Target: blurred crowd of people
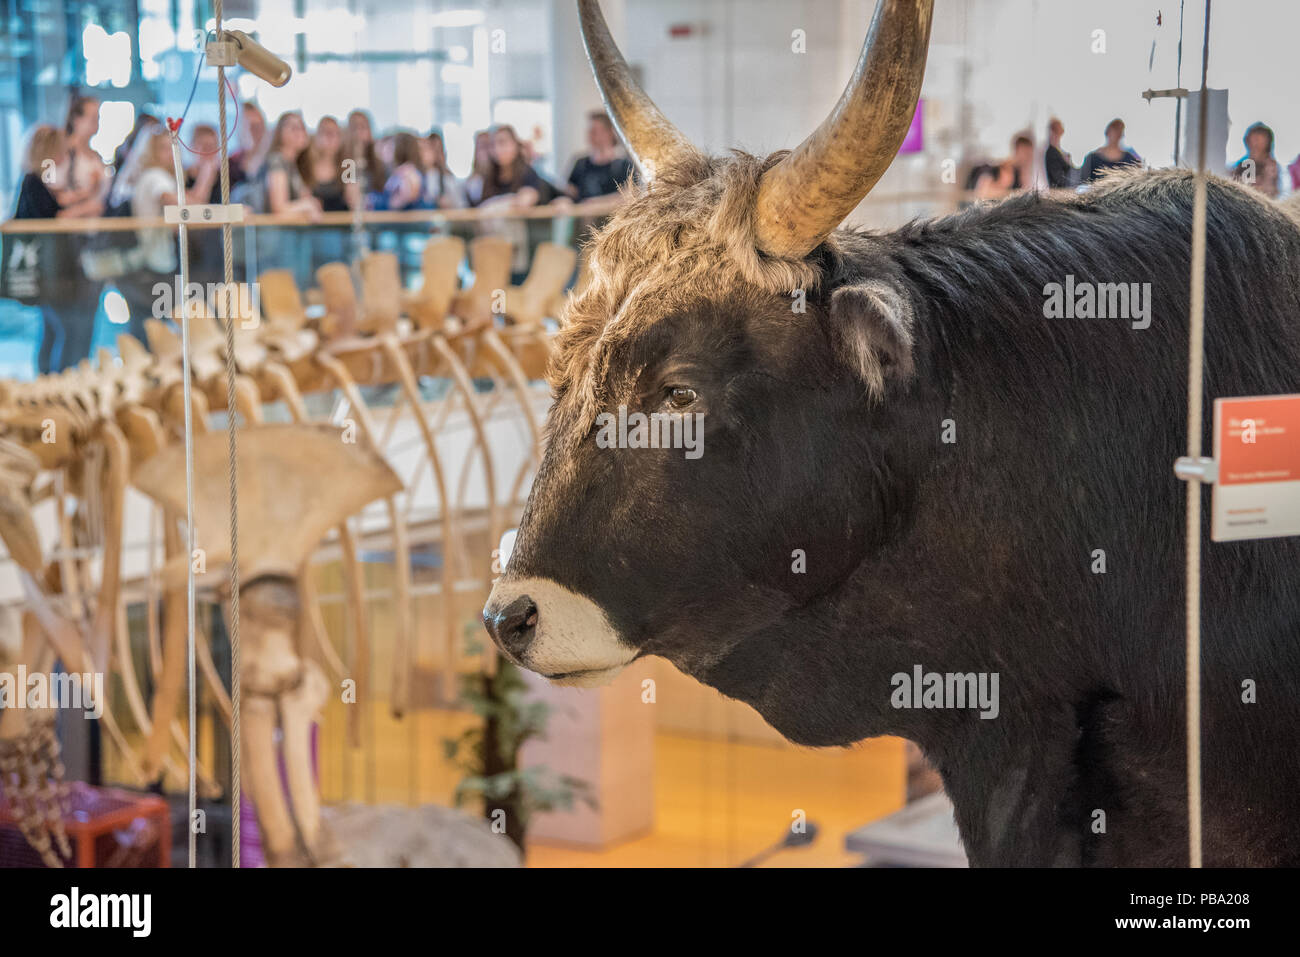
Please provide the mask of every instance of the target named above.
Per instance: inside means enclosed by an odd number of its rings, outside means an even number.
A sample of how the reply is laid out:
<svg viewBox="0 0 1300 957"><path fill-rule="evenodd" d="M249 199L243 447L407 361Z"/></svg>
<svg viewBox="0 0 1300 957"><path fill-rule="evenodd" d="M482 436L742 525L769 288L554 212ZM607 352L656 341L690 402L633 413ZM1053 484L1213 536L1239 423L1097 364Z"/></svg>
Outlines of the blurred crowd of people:
<svg viewBox="0 0 1300 957"><path fill-rule="evenodd" d="M998 199L1020 190L1066 189L1086 188L1109 170L1142 165L1143 161L1136 151L1124 145L1126 127L1122 118L1111 119L1104 131L1104 143L1086 155L1078 167L1061 145L1065 127L1060 118L1052 117L1047 128L1047 143L1040 152L1029 131L1018 132L1012 139L1010 156L1001 161L973 165L965 186L980 199ZM1278 198L1285 191L1300 191L1300 156L1286 168L1286 178L1274 154L1275 137L1271 128L1257 121L1248 128L1243 138L1246 152L1230 169L1231 178L1251 186L1270 198Z"/></svg>
<svg viewBox="0 0 1300 957"><path fill-rule="evenodd" d="M377 137L369 114L355 109L342 121L326 115L311 130L297 110L281 114L272 126L255 102L239 103L236 140L230 144L230 197L253 210L316 222L326 213L371 210L498 209L503 213L544 204L569 206L612 197L635 174L606 113L588 114L588 152L575 161L564 184L554 184L538 171L532 145L507 124L477 133L472 168L465 179L451 173L442 133L436 128L423 135L401 128ZM183 130L185 197L178 198L170 132L157 117L142 113L108 165L89 143L99 130L99 102L92 96L74 96L62 127L39 124L29 137L14 219L160 217L166 205L221 202L219 132L204 122ZM175 231L154 228L43 234L12 243L19 255L7 256L0 278L0 295L40 307L45 325L36 365L41 373L67 368L90 355L94 318L105 281L117 288L129 307L128 331L144 340L144 319L152 315L155 283L173 279L178 266ZM313 230L310 251L314 262L345 258L346 230ZM218 276L222 252L216 231L199 231L191 236L192 257ZM277 267L299 242L295 236L269 236L260 268Z"/></svg>
<svg viewBox="0 0 1300 957"><path fill-rule="evenodd" d="M377 136L368 113L355 109L342 121L326 115L311 130L297 110L281 114L272 126L255 102L238 103L237 131L229 161L231 199L257 211L318 223L323 214L364 210L499 209L495 229L517 232L518 270L527 267L527 240L522 223L509 221L509 212L539 205L578 205L614 195L635 174L606 113L588 115L588 152L574 162L564 183L555 185L538 171L532 145L507 124L476 133L471 171L462 179L451 172L440 130L421 135L400 129ZM219 133L211 124L198 123L185 132L184 198L178 197L170 133L157 117L142 113L108 165L89 143L99 130L99 102L92 96L74 96L62 126L38 125L30 135L14 217L18 219L133 217L158 219L169 204L221 202ZM156 283L173 281L178 265L174 230L154 228L16 236L0 266L0 295L40 307L44 329L36 364L40 373L70 367L89 355L101 293L110 282L126 302L128 331L144 341L144 320L154 313ZM1077 166L1061 145L1065 125L1053 117L1042 150L1027 131L1014 136L1007 159L973 166L965 185L979 199L997 199L1022 190L1085 188L1110 169L1142 165L1142 157L1124 144L1125 123L1117 117L1104 128L1105 141ZM258 242L258 269L296 266L290 260L304 252L308 265L348 258L346 227L310 230L305 238L289 230L263 230ZM1300 157L1284 170L1274 155L1274 131L1256 122L1245 133L1246 154L1232 167L1230 175L1271 197L1300 188ZM197 231L190 241L197 275L220 276L222 252L217 231Z"/></svg>
<svg viewBox="0 0 1300 957"><path fill-rule="evenodd" d="M505 204L519 208L560 201L581 202L614 195L634 171L621 149L613 125L605 113L590 114L587 135L590 153L577 159L564 186L553 185L536 170L533 146L507 124L476 133L473 166L468 178L458 179L449 168L443 135L436 128L423 136L401 129L376 138L367 112L352 110L344 127L332 116L323 117L311 132L298 112L283 113L269 132L266 118L253 102L242 106L238 150L231 156L232 180L242 188L236 199L263 213L301 213L311 218L325 212L365 209L372 210L446 209ZM198 132L217 134L208 126Z"/></svg>

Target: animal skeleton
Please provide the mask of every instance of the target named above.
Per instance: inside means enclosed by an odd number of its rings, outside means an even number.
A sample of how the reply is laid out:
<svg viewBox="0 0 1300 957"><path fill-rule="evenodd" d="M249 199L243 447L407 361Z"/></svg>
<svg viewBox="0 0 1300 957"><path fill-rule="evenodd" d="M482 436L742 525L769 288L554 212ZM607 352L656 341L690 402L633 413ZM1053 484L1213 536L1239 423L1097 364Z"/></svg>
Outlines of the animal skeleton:
<svg viewBox="0 0 1300 957"><path fill-rule="evenodd" d="M456 274L465 251L462 240L445 236L428 242L421 289L403 295L396 256L374 253L361 262L362 296L358 300L347 266L327 264L316 274L325 297L325 317L312 324L287 271L259 276L261 315L235 315L236 410L247 424L240 442L241 545L245 768L271 863L317 859L321 842L319 800L309 753L310 726L330 688L324 671L304 656L310 643L336 678L353 678L360 697L369 692L369 648L357 538L346 518L372 499L383 498L395 557L392 711L399 716L410 706L410 512L397 504L402 482L377 453L391 436L403 403L414 418L424 455L408 494L428 468L438 497L437 533L442 543L443 640L454 661L453 589L457 564L472 574L487 573L487 561L468 561L460 526L471 464L477 455L485 475L487 534L494 543L503 531L486 425L511 394L527 427L528 456L511 484L509 503L514 507L539 456L541 437L530 379L539 377L549 343L542 321L573 274L574 253L544 244L526 285L508 288L510 244L487 236L470 245L477 283L462 292ZM184 779L172 747L188 748L176 711L183 691L186 654L185 581L188 562L177 517L185 515L179 439L184 413L180 339L168 324L149 320L149 350L131 336L118 336L120 360L101 350L97 363L25 383L0 383L0 534L17 566L29 605L21 656L28 669L52 668L56 657L71 671L118 671L128 707L146 741L137 755L105 702L102 724L136 783ZM25 834L52 867L68 852L59 811L62 771L49 716L13 709L0 713L0 772ZM133 666L122 591L123 514L128 483L161 505L164 565L147 576L147 617L154 695L147 703ZM224 335L205 305L189 303L195 431L206 433L209 412L226 410ZM199 433L196 527L203 529L206 562L229 561L223 441ZM341 556L345 612L355 647L346 664L328 642L308 566L311 552L332 527ZM464 408L474 442L454 489L435 440L456 404ZM348 410L344 429L309 424L306 395L335 390ZM202 634L195 650L203 680L228 726L233 709ZM399 397L383 430L361 394L365 386L397 386ZM56 505L58 546L46 551L30 511L46 499ZM418 382L423 375L448 381L449 397L432 404L421 399ZM280 788L273 739L277 725L282 729L290 795L287 805ZM264 425L263 403L282 402L293 425ZM353 746L360 744L360 709L352 708L347 729ZM205 767L198 767L200 788L210 798L220 791ZM514 325L496 327L502 299ZM474 377L492 378L492 392L476 391ZM97 590L91 583L94 556L101 559ZM230 289L228 302L250 299Z"/></svg>

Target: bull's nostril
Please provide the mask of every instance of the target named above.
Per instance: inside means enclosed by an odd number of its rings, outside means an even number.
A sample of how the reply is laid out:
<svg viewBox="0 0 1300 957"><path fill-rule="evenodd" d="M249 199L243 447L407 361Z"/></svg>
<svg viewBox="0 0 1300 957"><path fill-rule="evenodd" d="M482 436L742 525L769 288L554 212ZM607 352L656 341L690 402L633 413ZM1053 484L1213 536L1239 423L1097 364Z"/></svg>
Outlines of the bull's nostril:
<svg viewBox="0 0 1300 957"><path fill-rule="evenodd" d="M539 618L538 608L531 598L525 595L516 598L502 607L494 608L490 604L484 609L483 618L486 627L496 644L513 657L520 657L532 641Z"/></svg>

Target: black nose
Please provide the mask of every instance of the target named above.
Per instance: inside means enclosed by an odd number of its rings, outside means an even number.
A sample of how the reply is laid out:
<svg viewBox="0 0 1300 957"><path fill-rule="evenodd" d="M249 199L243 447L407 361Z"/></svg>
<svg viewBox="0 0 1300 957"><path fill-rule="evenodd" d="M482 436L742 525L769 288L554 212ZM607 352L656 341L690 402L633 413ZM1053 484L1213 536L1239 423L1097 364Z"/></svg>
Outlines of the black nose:
<svg viewBox="0 0 1300 957"><path fill-rule="evenodd" d="M519 658L533 639L538 621L538 608L529 596L524 595L516 598L503 607L493 609L491 602L483 610L483 620L486 628L498 646L515 658Z"/></svg>

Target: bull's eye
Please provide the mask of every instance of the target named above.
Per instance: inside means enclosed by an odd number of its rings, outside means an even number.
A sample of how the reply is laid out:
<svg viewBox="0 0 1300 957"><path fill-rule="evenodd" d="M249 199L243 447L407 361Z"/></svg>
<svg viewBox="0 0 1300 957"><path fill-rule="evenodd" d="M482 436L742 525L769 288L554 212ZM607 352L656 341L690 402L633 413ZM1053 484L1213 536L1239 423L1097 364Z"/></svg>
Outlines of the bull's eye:
<svg viewBox="0 0 1300 957"><path fill-rule="evenodd" d="M670 390L668 401L670 406L675 410L680 411L685 409L694 404L698 397L696 391L687 387L675 387Z"/></svg>

